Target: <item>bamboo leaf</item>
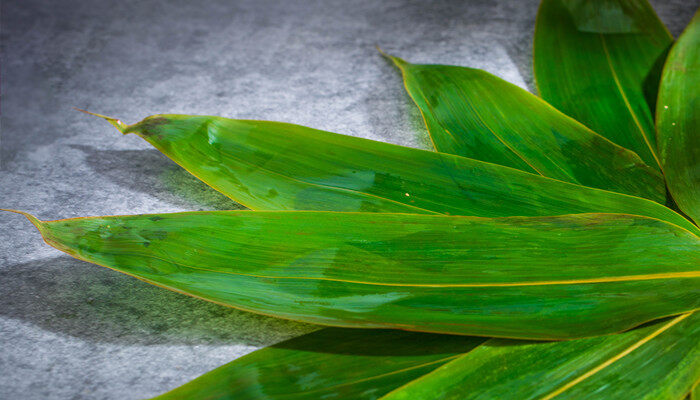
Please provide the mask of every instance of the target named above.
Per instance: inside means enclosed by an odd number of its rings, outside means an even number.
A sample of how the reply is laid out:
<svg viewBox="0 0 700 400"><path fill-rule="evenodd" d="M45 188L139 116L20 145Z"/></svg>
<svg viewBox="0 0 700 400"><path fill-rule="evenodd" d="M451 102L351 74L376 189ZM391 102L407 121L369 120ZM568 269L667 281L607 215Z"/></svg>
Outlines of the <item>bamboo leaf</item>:
<svg viewBox="0 0 700 400"><path fill-rule="evenodd" d="M310 212L273 212L227 211L84 218L42 222L28 215L49 244L78 258L103 265L166 288L244 310L325 325L398 329L444 333L538 339L578 338L620 331L652 319L699 308L700 244L698 237L682 228L656 219L618 214L583 214L549 217L480 218L401 214Z"/></svg>
<svg viewBox="0 0 700 400"><path fill-rule="evenodd" d="M594 212L639 214L665 220L698 232L697 227L673 211L649 200L554 180L493 164L445 154L414 149L316 130L296 125L275 122L234 120L217 117L174 115L158 115L129 126L108 117L122 132L137 134L203 181L236 201L256 210L307 210L436 213L490 217L551 215ZM639 181L636 187L641 191L645 182Z"/></svg>
<svg viewBox="0 0 700 400"><path fill-rule="evenodd" d="M440 151L512 167L568 182L646 197L661 202L665 200L665 190L660 173L644 164L636 154L613 143L560 112L539 98L516 86L480 70L455 66L410 64L396 57L390 57L402 72L407 90L422 112L436 149ZM643 182L645 188L640 190L634 186Z"/></svg>
<svg viewBox="0 0 700 400"><path fill-rule="evenodd" d="M659 152L669 191L681 210L696 221L700 223L700 11L695 16L670 52L663 73L657 110L657 129Z"/></svg>
<svg viewBox="0 0 700 400"><path fill-rule="evenodd" d="M607 0L594 2L582 0L542 0L537 18L534 41L534 72L540 95L554 106L616 143L637 153L649 165L658 168L659 162L656 152L656 141L652 115L662 64L673 39L646 0Z"/></svg>
<svg viewBox="0 0 700 400"><path fill-rule="evenodd" d="M137 134L216 189L254 209L355 211L351 213L323 212L209 212L85 218L44 222L24 213L49 244L80 259L103 265L162 287L245 310L327 325L409 330L536 339L583 338L567 342L544 343L374 330L325 329L254 353L211 372L159 398L379 398L589 398L676 398L691 393L700 373L700 317L691 312L700 307L700 229L658 202L666 201L662 177L635 154L604 139L528 93L479 71L456 67L413 65L392 57L403 70L409 91L416 100L433 136L447 152L466 153L477 160L398 147L287 124L159 114L132 126L105 116L120 132ZM556 0L568 9L576 31L598 35L617 90L605 100L622 101L635 125L633 135L602 123L607 129L632 143L651 166L659 162L638 95L639 71L648 54L635 55L632 68L622 64L638 36L651 37L640 22L660 23L645 1L603 0L594 7L582 0ZM677 111L698 96L676 71L695 67L682 56L670 73L668 102L680 104L675 113L664 114L667 143L659 143L661 163L680 177L680 198L693 200L696 191L685 189L693 164L692 118ZM643 75L644 95L655 99L658 61ZM589 336L620 331L651 319L688 312L607 338ZM679 135L667 126L678 118L692 128ZM413 214L457 214L499 218L457 217ZM606 117L604 113L591 117L597 122Z"/></svg>
<svg viewBox="0 0 700 400"><path fill-rule="evenodd" d="M259 350L218 368L188 383L156 398L163 400L188 399L291 399L328 398L353 399L375 399L404 384L431 371L486 341L482 338L414 333L391 330L372 330L327 328Z"/></svg>
<svg viewBox="0 0 700 400"><path fill-rule="evenodd" d="M700 314L694 313L664 320L621 334L559 342L522 343L509 340L491 340L470 352L384 396L381 400L422 399L483 399L518 400L537 399L541 400L588 399L622 400L633 399L680 399L691 390L693 383L700 378Z"/></svg>
<svg viewBox="0 0 700 400"><path fill-rule="evenodd" d="M218 399L231 398L242 399L347 398L357 398L393 400L410 399L500 399L504 400L549 399L677 399L689 391L694 381L700 378L700 316L684 314L620 334L569 341L540 343L502 339L481 340L466 337L461 349L454 345L454 336L440 336L440 349L447 345L454 352L423 369L423 358L416 360L401 353L406 349L413 352L424 347L432 351L437 343L420 335L410 336L389 331L346 330L330 328L261 350L212 371L158 398L163 399L197 398ZM421 365L420 369L407 369L406 361ZM396 335L403 335L412 342L395 341ZM391 356L391 373L385 367Z"/></svg>

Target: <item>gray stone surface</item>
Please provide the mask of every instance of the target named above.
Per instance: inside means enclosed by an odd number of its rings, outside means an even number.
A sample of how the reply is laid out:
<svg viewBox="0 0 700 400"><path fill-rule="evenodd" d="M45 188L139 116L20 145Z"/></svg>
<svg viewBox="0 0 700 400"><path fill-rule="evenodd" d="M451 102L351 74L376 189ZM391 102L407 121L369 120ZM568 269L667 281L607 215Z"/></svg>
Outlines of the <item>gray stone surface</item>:
<svg viewBox="0 0 700 400"><path fill-rule="evenodd" d="M375 43L411 61L457 64L483 68L525 88L531 88L531 40L537 1L268 1L2 0L2 134L0 184L0 207L26 210L46 219L94 215L222 209L239 207L187 174L135 136L121 136L104 122L71 110L73 106L112 115L131 123L153 113L188 113L286 121L342 133L417 147L426 147L426 131L404 91L398 73L375 52ZM162 290L103 268L77 261L45 245L29 223L17 215L0 212L0 399L131 399L156 395L262 346L311 331L316 327L236 311ZM691 0L655 1L654 6L675 35L690 19L698 3Z"/></svg>

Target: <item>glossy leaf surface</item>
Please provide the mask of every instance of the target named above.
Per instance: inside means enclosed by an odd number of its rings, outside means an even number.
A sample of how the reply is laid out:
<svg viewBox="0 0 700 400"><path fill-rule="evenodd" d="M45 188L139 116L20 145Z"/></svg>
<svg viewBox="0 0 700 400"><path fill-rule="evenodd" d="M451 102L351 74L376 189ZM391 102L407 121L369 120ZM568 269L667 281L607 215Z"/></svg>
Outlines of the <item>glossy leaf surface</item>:
<svg viewBox="0 0 700 400"><path fill-rule="evenodd" d="M646 0L610 0L598 1L576 0L542 0L537 18L534 42L534 68L536 81L541 97L568 115L569 115L616 143L635 152L650 166L659 167L652 112L657 92L661 68L672 38Z"/></svg>
<svg viewBox="0 0 700 400"><path fill-rule="evenodd" d="M613 143L560 112L536 96L514 85L481 70L454 66L410 64L396 57L391 57L403 74L407 90L421 110L436 148L439 151L504 165L564 181L625 193L638 195L663 202L665 191L660 173L644 164L636 154Z"/></svg>
<svg viewBox="0 0 700 400"><path fill-rule="evenodd" d="M700 378L700 314L694 313L664 320L621 334L558 342L517 342L509 340L491 340L469 353L381 398L387 400L420 399L489 399L516 400L537 399L541 400L588 399L596 400L659 399L680 399L690 390L694 382Z"/></svg>
<svg viewBox="0 0 700 400"><path fill-rule="evenodd" d="M431 371L483 343L486 339L472 337L415 333L392 330L372 330L327 328L256 351L210 372L180 387L156 398L163 400L188 399L235 399L239 400L268 399L375 399Z"/></svg>
<svg viewBox="0 0 700 400"><path fill-rule="evenodd" d="M652 201L554 180L497 165L450 155L414 149L316 130L296 125L274 122L233 120L217 117L174 115L161 115L147 118L139 123L127 126L110 119L122 132L135 132L193 174L224 194L255 210L308 210L437 213L490 217L551 215L593 212L639 214L661 219L692 229L698 229L680 215Z"/></svg>
<svg viewBox="0 0 700 400"><path fill-rule="evenodd" d="M659 152L669 191L681 210L696 221L700 223L700 13L697 13L685 31L671 50L663 72L663 77L660 89L657 111L657 129Z"/></svg>
<svg viewBox="0 0 700 400"><path fill-rule="evenodd" d="M40 222L31 217L48 243L78 258L124 272L160 286L249 311L320 324L351 327L388 328L445 333L539 339L575 338L615 332L658 317L697 309L700 305L700 243L698 237L679 227L654 219L618 214L583 214L549 217L476 218L404 214L308 212L272 212L228 211L85 218Z"/></svg>

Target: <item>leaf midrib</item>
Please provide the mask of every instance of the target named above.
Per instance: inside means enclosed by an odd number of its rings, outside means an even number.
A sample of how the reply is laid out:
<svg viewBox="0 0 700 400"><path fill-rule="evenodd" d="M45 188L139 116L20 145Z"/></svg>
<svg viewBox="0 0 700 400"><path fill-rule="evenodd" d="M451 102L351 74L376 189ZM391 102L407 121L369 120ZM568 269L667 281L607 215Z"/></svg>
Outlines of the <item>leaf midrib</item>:
<svg viewBox="0 0 700 400"><path fill-rule="evenodd" d="M612 277L547 281L517 282L461 284L417 284L405 283L377 282L350 280L325 277L291 276L283 276L250 274L218 270L213 270L184 264L173 260L169 260L150 254L139 254L142 256L170 263L183 268L201 271L230 275L263 279L315 280L355 284L377 286L400 287L422 287L429 288L474 287L478 288L483 287L512 287L587 284L621 282L629 282L651 280L669 279L700 278L700 271L687 271L672 273L649 274L639 275L629 275ZM109 253L108 254L117 255L120 253Z"/></svg>
<svg viewBox="0 0 700 400"><path fill-rule="evenodd" d="M612 76L616 86L622 98L626 108L627 108L645 143L660 169L660 162L648 138L647 133L641 124L635 112L632 107L626 94L622 86L616 71L606 43L605 37L601 32L599 35L604 52L606 57L606 61L611 71Z"/></svg>
<svg viewBox="0 0 700 400"><path fill-rule="evenodd" d="M540 399L541 400L550 400L592 376L626 356L672 327L692 314L692 312L678 316L647 336L639 340L624 350L571 381L563 385Z"/></svg>

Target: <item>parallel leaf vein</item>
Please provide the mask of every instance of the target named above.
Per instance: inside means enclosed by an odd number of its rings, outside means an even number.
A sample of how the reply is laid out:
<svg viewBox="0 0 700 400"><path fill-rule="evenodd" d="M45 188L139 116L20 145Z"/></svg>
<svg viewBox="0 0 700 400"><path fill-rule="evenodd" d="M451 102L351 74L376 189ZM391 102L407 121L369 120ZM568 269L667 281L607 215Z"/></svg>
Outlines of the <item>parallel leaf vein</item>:
<svg viewBox="0 0 700 400"><path fill-rule="evenodd" d="M659 166L660 162L648 138L647 133L641 124L622 86L614 66L603 34L599 34L604 52L606 56L606 60L611 71L612 76L617 88L620 93L625 105L639 130L642 137L650 152Z"/></svg>
<svg viewBox="0 0 700 400"><path fill-rule="evenodd" d="M406 287L434 287L438 288L451 287L509 287L532 286L560 285L606 283L668 279L700 278L700 271L689 271L670 273L619 276L595 278L564 280L519 282L497 282L475 283L453 284L442 283L428 284L410 283L390 282L374 282L324 277L302 276L280 276L272 275L250 274L227 271L207 269L184 264L172 260L168 260L149 254L142 254L142 256L155 259L169 263L188 269L263 279L315 280L379 286Z"/></svg>
<svg viewBox="0 0 700 400"><path fill-rule="evenodd" d="M641 339L626 349L602 363L575 379L562 386L558 389L554 391L539 400L550 400L567 390L592 376L622 358L628 355L635 350L691 315L693 313L686 313L675 318L649 335Z"/></svg>

